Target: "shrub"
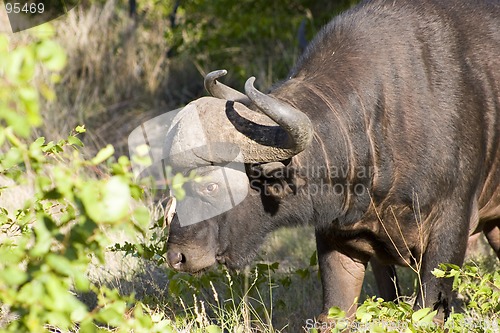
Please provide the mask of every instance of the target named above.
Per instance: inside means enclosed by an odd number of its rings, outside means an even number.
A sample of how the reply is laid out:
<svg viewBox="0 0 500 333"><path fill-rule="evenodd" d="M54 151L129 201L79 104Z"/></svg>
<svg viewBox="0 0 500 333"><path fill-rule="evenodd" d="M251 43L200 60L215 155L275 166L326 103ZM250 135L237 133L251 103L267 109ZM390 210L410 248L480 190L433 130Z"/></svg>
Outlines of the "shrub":
<svg viewBox="0 0 500 333"><path fill-rule="evenodd" d="M0 35L0 55L4 60L0 72L0 94L3 98L0 107L0 142L3 151L0 157L0 174L14 180L16 184L29 183L35 190L35 195L27 200L20 209L12 212L0 207L0 222L2 232L0 274L0 301L13 316L7 320L3 330L11 332L40 332L51 326L66 330L78 325L80 332L99 332L97 323L111 327L119 327L118 331L155 332L173 330L170 321L160 316L150 316L150 308L130 297L122 297L115 291L105 288L98 290L90 282L86 274L91 260L103 261L105 252L111 244L104 231L120 230L130 233L145 233L149 224L149 213L143 205L131 203L139 200L143 190L133 182L128 159L123 157L114 162L109 159L115 150L109 145L91 159L84 159L78 149L83 145L77 136L86 131L82 125L64 140L45 142L45 138L39 138L31 143L26 143L31 127L40 124L38 90L46 100L53 100L55 96L50 88L38 85L33 79L35 71L49 71L56 75L64 67L65 52L46 34L35 37L35 42L10 50L7 36ZM97 308L89 310L76 296L75 292L83 292L94 291L98 296ZM99 179L92 175L106 169L106 176Z"/></svg>
<svg viewBox="0 0 500 333"><path fill-rule="evenodd" d="M476 265L469 263L461 268L451 264L443 264L432 272L438 278L454 278L453 289L465 298L463 311L453 312L443 325L438 324L433 320L438 312L427 307L416 311L412 309L412 305L403 301L396 304L392 302L386 302L380 298L373 297L366 300L357 308L354 319L346 319L345 312L337 308L331 308L328 314L333 323L315 323L310 323L312 332L317 332L317 328L326 327L331 328L331 332L343 332L349 329L359 332L406 332L410 333L425 332L433 332L437 333L448 332L462 332L467 331L476 333L491 332L497 332L500 327L500 272L485 273Z"/></svg>

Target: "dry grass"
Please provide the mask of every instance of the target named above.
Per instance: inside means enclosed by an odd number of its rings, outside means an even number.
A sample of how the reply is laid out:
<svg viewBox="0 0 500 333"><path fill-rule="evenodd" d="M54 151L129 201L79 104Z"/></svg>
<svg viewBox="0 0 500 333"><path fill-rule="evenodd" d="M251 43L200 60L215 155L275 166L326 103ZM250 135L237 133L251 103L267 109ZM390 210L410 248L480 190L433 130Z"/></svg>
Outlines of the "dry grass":
<svg viewBox="0 0 500 333"><path fill-rule="evenodd" d="M67 51L68 63L55 87L57 98L57 102L47 102L41 107L45 125L37 131L37 135L46 137L51 140L65 137L77 124L86 124L88 130L84 142L94 151L108 143L114 144L118 154L127 153L126 142L129 133L143 122L157 115L176 108L203 93L203 80L195 65L187 58L178 57L174 60L167 57L168 46L164 37L166 26L161 22L148 22L148 15L135 20L129 18L123 3L112 0L108 0L104 6L94 3L86 7L79 6L52 23L56 31L55 40ZM22 32L11 36L13 46L26 43L33 39L29 32ZM45 73L38 73L37 79L44 82L50 81Z"/></svg>
<svg viewBox="0 0 500 333"><path fill-rule="evenodd" d="M135 33L135 23L115 10L115 1L109 1L103 8L93 5L85 11L80 7L70 12L57 27L57 39L68 52L69 61L57 90L58 101L57 108L49 107L46 114L46 129L52 133L66 133L78 123L86 123L92 140L87 140L100 146L109 141L106 136L119 130L123 136L125 129L120 129L120 118L127 117L129 112L140 105L143 100L151 99L161 80L154 67L163 65L160 51L161 45L153 45L162 43L161 37L150 41L145 45L141 35ZM101 128L103 124L113 124L113 128ZM50 126L56 127L53 131Z"/></svg>

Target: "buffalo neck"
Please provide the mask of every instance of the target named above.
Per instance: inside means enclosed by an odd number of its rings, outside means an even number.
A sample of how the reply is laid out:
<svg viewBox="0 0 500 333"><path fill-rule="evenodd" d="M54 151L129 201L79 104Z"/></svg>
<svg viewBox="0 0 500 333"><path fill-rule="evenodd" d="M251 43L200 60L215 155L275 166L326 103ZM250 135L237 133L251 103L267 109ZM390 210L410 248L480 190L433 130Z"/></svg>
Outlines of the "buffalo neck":
<svg viewBox="0 0 500 333"><path fill-rule="evenodd" d="M308 148L293 159L294 166L299 169L302 176L306 178L308 193L317 213L314 219L318 223L330 223L334 220L342 224L348 224L356 222L368 210L371 199L370 193L375 167L373 158L374 154L367 121L374 102L365 99L372 94L359 94L357 87L346 88L345 84L336 86L334 81L328 85L321 85L313 81L293 78L286 81L272 92L274 96L289 103L306 114L314 125L314 139Z"/></svg>

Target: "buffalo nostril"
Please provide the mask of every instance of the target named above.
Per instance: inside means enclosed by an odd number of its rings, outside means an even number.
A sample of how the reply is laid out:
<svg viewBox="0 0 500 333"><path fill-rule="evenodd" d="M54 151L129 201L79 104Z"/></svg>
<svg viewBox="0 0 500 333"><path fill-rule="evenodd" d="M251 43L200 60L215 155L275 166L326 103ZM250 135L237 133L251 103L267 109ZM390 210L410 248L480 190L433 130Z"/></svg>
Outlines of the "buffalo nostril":
<svg viewBox="0 0 500 333"><path fill-rule="evenodd" d="M185 257L182 253L174 251L168 251L167 254L167 259L170 266L175 267L180 266L178 265L185 262Z"/></svg>

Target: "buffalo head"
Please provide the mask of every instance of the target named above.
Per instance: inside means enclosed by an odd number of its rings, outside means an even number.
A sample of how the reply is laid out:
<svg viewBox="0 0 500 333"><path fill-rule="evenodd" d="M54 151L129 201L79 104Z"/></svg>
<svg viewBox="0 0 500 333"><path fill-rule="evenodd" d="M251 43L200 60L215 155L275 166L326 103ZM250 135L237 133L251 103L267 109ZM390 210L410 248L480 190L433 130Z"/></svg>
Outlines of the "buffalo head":
<svg viewBox="0 0 500 333"><path fill-rule="evenodd" d="M183 185L187 196L177 202L176 215L167 219L170 224L167 259L171 267L180 271L197 272L219 262L233 268L241 267L251 260L268 232L278 227L283 220L290 226L295 219L299 223L295 207L299 206L297 201L308 199L296 196L290 200L281 200L288 194L296 191L299 178L288 164L291 158L304 150L312 141L313 129L309 118L302 112L286 102L260 92L253 86L254 77L247 80L243 94L216 81L225 71L209 73L205 79L205 87L215 97L204 97L189 104L178 114L167 132L164 151L166 162L174 171L188 174L194 170L199 177Z"/></svg>

